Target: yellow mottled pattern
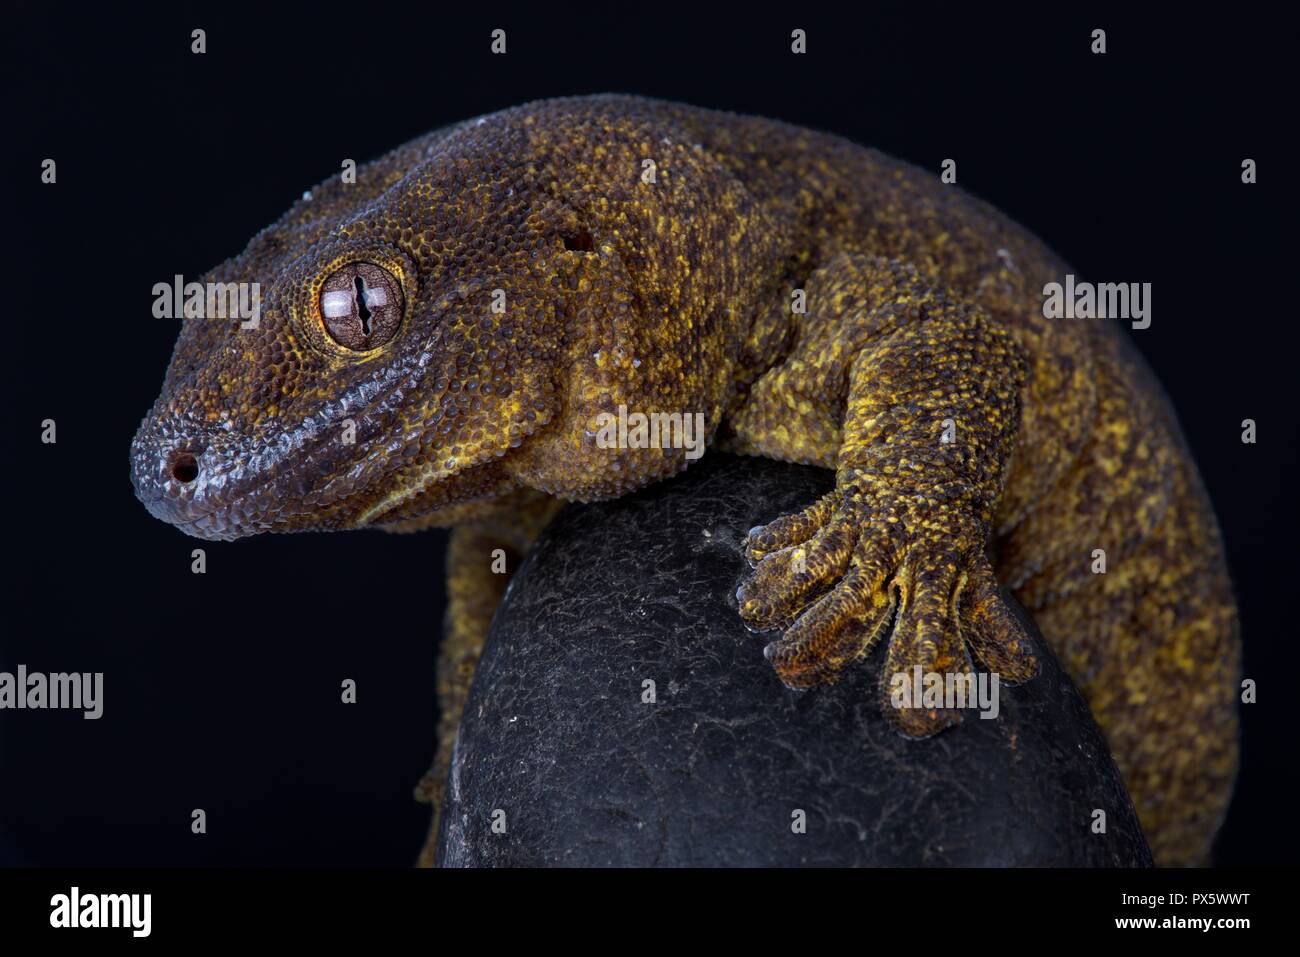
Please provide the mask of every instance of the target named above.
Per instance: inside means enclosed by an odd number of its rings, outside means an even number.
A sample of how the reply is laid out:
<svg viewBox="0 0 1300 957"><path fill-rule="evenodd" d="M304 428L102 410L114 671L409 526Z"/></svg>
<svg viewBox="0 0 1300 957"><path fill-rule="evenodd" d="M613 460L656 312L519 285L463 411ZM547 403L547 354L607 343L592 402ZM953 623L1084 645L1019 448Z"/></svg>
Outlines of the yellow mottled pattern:
<svg viewBox="0 0 1300 957"><path fill-rule="evenodd" d="M261 282L263 315L256 331L210 321L185 323L160 397L135 440L138 461L179 446L198 455L203 477L182 489L168 483L178 525L205 537L374 525L401 531L454 524L447 637L438 680L443 709L438 760L422 792L436 798L480 644L505 579L486 573L494 541L520 553L558 501L610 499L681 471L685 449L602 449L593 424L615 411L703 413L710 445L836 469L836 490L798 516L776 517L748 541L755 568L740 603L747 619L779 630L767 651L783 681L801 687L831 681L878 640L888 642L886 669L968 670L973 656L1012 680L1031 680L1037 666L997 589L1000 581L1031 610L1103 726L1160 864L1203 862L1226 807L1236 768L1237 620L1215 519L1168 404L1113 322L1044 319L1042 287L1072 271L1031 234L938 177L841 139L766 120L629 97L603 96L538 102L433 132L358 170L356 185L327 181L204 280ZM383 267L404 293L401 326L390 342L352 353L326 334L319 291L336 269L359 261ZM957 715L890 711L908 735L935 734ZM356 423L354 444L332 439L344 419ZM1094 549L1106 551L1106 574L1092 573Z"/></svg>

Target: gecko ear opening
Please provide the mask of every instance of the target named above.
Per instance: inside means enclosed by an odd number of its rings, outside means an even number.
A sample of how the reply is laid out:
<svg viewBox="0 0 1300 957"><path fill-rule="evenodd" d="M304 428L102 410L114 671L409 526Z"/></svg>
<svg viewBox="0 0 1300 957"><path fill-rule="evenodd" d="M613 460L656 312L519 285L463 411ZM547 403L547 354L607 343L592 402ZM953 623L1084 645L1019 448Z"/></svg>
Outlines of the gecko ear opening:
<svg viewBox="0 0 1300 957"><path fill-rule="evenodd" d="M594 252L594 240L590 232L584 229L564 233L561 238L565 249L569 251L588 252Z"/></svg>

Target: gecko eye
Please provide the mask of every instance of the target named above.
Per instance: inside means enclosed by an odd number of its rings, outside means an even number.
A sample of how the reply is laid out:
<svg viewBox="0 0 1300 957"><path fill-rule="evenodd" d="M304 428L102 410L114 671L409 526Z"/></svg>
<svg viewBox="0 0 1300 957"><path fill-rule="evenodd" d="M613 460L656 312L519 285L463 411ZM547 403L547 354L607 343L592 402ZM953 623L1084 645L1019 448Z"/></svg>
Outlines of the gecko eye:
<svg viewBox="0 0 1300 957"><path fill-rule="evenodd" d="M355 351L374 349L390 341L398 329L403 309L403 299L400 284L386 269L367 262L354 262L340 268L325 281L320 294L320 309L328 335L338 344Z"/></svg>

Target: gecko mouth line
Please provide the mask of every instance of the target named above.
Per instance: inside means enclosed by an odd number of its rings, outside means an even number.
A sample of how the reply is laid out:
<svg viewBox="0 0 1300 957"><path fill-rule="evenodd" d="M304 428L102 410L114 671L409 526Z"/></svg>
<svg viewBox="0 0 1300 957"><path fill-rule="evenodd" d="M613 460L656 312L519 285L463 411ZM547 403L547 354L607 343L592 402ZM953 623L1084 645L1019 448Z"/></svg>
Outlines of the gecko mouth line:
<svg viewBox="0 0 1300 957"><path fill-rule="evenodd" d="M246 486L227 491L220 486L235 470L213 473L203 467L203 457L211 447L206 443L183 440L175 444L171 455L160 456L162 475L147 473L143 463L153 457L138 446L150 440L137 434L132 451L132 481L137 497L153 516L197 537L230 540L270 530L299 513L275 512L276 520L264 521L255 507L280 496L265 494L273 483L303 475L303 463L331 441L339 441L327 426L311 431L303 429L281 433L276 439L264 441L259 448L239 456L244 463L268 457L269 461L246 479ZM345 418L359 418L389 406L390 401L417 390L426 376L426 365L422 361L407 378L394 377L397 381L368 399L364 411L349 411ZM372 479L329 506L332 510L372 490L387 478L379 471ZM198 503L207 499L213 487L231 498L203 509ZM304 478L296 478L299 500L307 499L320 489L309 489ZM193 477L184 482L173 473L184 463L186 474L193 468ZM423 424L407 443L417 445L429 426ZM239 527L231 528L225 519L233 517ZM382 441L371 440L376 452L382 447ZM357 392L364 392L364 384L355 387ZM281 469L286 464L298 468Z"/></svg>

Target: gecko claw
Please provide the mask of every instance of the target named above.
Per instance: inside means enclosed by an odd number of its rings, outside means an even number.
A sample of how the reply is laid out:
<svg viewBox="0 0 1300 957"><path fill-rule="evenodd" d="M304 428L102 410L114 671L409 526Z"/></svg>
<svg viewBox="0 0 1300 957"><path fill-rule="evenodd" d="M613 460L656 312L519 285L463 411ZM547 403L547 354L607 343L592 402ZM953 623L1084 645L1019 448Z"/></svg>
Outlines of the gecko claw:
<svg viewBox="0 0 1300 957"><path fill-rule="evenodd" d="M751 550L760 555L752 574L737 591L739 612L751 628L782 630L782 637L765 645L763 653L785 685L798 690L835 682L846 668L865 657L882 637L889 639L885 665L880 677L880 703L891 725L910 738L928 737L962 721L958 710L899 704L892 692L897 674L909 678L919 666L923 673L964 676L973 672L972 656L1011 682L1027 680L1038 670L1028 636L1004 602L983 549L986 533L981 523L958 512L943 509L941 515L906 513L906 504L878 489L874 495L855 487L825 498L800 514L778 519L750 538Z"/></svg>

